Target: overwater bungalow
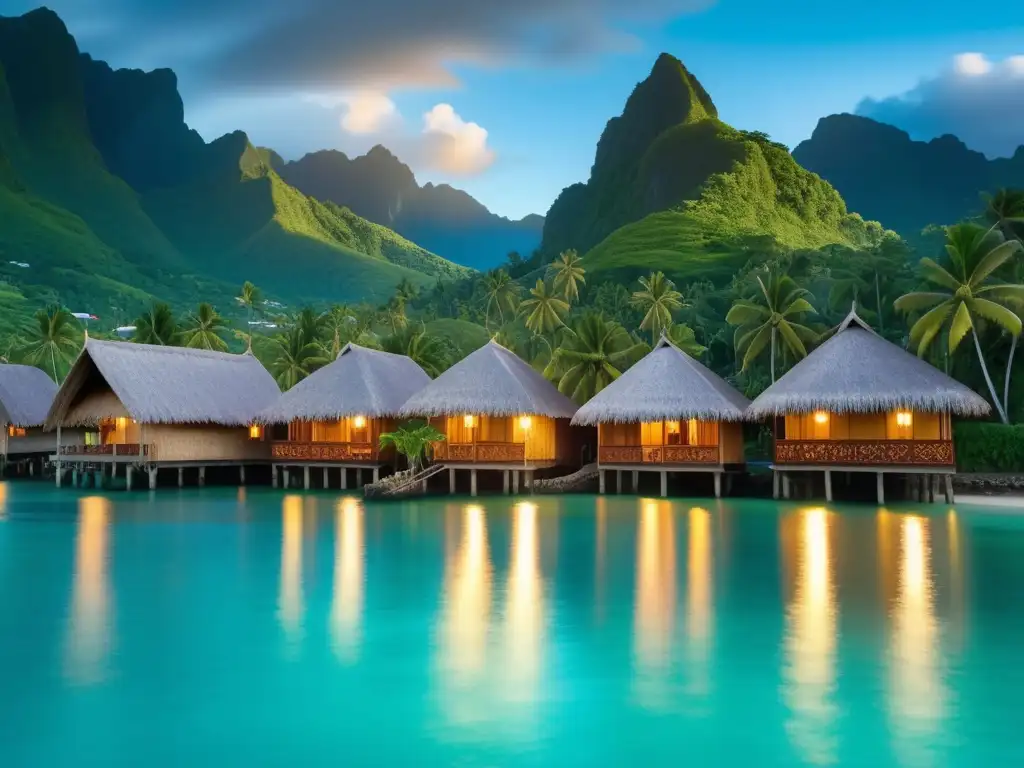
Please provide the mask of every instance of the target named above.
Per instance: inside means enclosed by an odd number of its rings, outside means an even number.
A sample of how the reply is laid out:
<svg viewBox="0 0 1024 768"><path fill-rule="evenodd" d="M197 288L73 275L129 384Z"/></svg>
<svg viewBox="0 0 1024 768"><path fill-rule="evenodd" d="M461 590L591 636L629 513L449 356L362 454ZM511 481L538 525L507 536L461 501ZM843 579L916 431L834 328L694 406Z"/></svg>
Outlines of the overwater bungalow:
<svg viewBox="0 0 1024 768"><path fill-rule="evenodd" d="M401 410L400 416L426 418L447 437L435 446L434 459L448 467L450 490L455 493L457 470L469 474L471 495L477 495L479 471L502 472L504 492L517 491L523 478L527 488L532 488L535 472L578 466L581 447L578 437L573 435L569 423L578 408L573 402L518 356L492 340L449 369L409 399Z"/></svg>
<svg viewBox="0 0 1024 768"><path fill-rule="evenodd" d="M356 485L361 486L365 469L376 483L382 473L394 468L396 459L393 448L381 449L379 442L381 434L395 429L399 410L406 401L430 382L429 376L411 358L348 344L335 361L314 373L280 396L274 404L260 414L259 422L276 426L282 432L271 441L274 485L281 470L285 487L289 485L289 467L302 467L304 488L310 488L310 468L321 468L323 488L330 487L330 469L338 468L341 489L348 488L348 470L354 471Z"/></svg>
<svg viewBox="0 0 1024 768"><path fill-rule="evenodd" d="M669 473L709 473L713 475L715 496L722 495L722 479L726 472L742 470L744 466L742 423L750 402L725 381L663 337L651 352L579 409L571 422L575 425L598 426L599 487L602 494L606 487L606 472L616 471L616 489L622 492L624 472L631 472L633 492L637 491L640 472L655 472L660 475L661 495L666 496Z"/></svg>
<svg viewBox="0 0 1024 768"><path fill-rule="evenodd" d="M195 467L200 485L204 484L207 467L237 467L240 482L244 482L246 466L269 464L271 447L255 417L277 400L281 393L271 374L249 353L239 355L212 351L89 339L58 392L46 418L47 429L57 429L57 482L60 486L65 471L71 467L77 483L77 471L89 467L109 468L112 479L124 467L126 485L130 490L135 469L146 472L150 488L155 488L160 469L177 469L178 486L183 485L185 471ZM62 429L85 427L85 445L66 445L61 440Z"/></svg>
<svg viewBox="0 0 1024 768"><path fill-rule="evenodd" d="M46 373L36 367L12 364L0 364L0 476L4 475L10 462L17 464L19 469L30 475L42 470L46 458L53 454L56 448L56 434L44 432L43 427L47 412L57 391L57 386Z"/></svg>
<svg viewBox="0 0 1024 768"><path fill-rule="evenodd" d="M790 475L803 472L824 472L825 499L832 501L832 475L836 472L867 472L875 474L878 503L883 503L885 474L904 474L909 486L933 498L939 477L944 478L946 499L952 502L952 479L955 469L951 416L985 416L991 408L981 396L921 359L879 336L853 311L832 336L752 402L747 414L753 419L774 419L774 447L775 497L779 497L780 478L783 498L790 497Z"/></svg>

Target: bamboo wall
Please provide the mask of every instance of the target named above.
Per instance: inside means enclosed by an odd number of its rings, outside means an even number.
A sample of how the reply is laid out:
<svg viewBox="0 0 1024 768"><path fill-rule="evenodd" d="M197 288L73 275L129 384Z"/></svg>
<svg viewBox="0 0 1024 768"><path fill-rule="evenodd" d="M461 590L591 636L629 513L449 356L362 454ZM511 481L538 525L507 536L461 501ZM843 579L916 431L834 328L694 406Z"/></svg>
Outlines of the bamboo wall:
<svg viewBox="0 0 1024 768"><path fill-rule="evenodd" d="M649 447L671 445L719 446L719 423L710 421L684 420L673 422L652 422L619 424L609 423L599 425L599 441L601 446L638 446Z"/></svg>
<svg viewBox="0 0 1024 768"><path fill-rule="evenodd" d="M155 458L158 462L181 461L253 461L270 459L270 443L264 440L250 440L247 427L225 427L217 425L145 425L143 432L143 442L154 445L156 453Z"/></svg>
<svg viewBox="0 0 1024 768"><path fill-rule="evenodd" d="M949 415L906 411L900 412L911 416L910 425L899 425L896 411L885 413L851 414L828 414L824 422L817 420L814 413L789 415L785 416L785 435L783 439L800 440L950 440L952 435Z"/></svg>
<svg viewBox="0 0 1024 768"><path fill-rule="evenodd" d="M396 422L392 419L377 419L367 418L362 428L355 427L355 417L348 417L334 421L294 421L288 425L288 440L294 442L370 443L376 446L382 433L394 430Z"/></svg>
<svg viewBox="0 0 1024 768"><path fill-rule="evenodd" d="M720 461L724 464L740 464L745 463L745 454L742 424L737 422L722 422L720 426L721 443L720 448Z"/></svg>
<svg viewBox="0 0 1024 768"><path fill-rule="evenodd" d="M524 427L520 417L480 416L473 416L473 427L467 426L465 415L445 417L433 423L445 434L449 443L466 444L477 442L504 443L525 443L525 456L527 461L556 461L564 458L559 454L560 446L556 421L550 417L540 416L529 416L529 427Z"/></svg>

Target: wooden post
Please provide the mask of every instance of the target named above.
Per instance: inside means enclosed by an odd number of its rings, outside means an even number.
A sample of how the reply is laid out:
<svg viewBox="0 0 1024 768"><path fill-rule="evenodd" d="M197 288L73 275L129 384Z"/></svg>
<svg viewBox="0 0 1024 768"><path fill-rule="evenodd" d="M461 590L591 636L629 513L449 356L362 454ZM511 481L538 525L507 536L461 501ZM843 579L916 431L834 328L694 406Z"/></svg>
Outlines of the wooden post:
<svg viewBox="0 0 1024 768"><path fill-rule="evenodd" d="M510 492L510 470L503 470L503 493L507 496Z"/></svg>
<svg viewBox="0 0 1024 768"><path fill-rule="evenodd" d="M380 467L375 466L372 471L372 479L373 483L379 482Z"/></svg>
<svg viewBox="0 0 1024 768"><path fill-rule="evenodd" d="M184 468L179 466L177 474L178 486L181 489L184 485Z"/></svg>
<svg viewBox="0 0 1024 768"><path fill-rule="evenodd" d="M532 495L534 486L534 470L527 470L525 473L525 478L526 488Z"/></svg>
<svg viewBox="0 0 1024 768"><path fill-rule="evenodd" d="M305 490L310 490L310 467L307 465L303 467L303 485Z"/></svg>
<svg viewBox="0 0 1024 768"><path fill-rule="evenodd" d="M955 499L952 481L952 475L947 473L944 477L945 497L946 503L951 504L955 503Z"/></svg>
<svg viewBox="0 0 1024 768"><path fill-rule="evenodd" d="M623 493L623 482L624 472L621 470L616 470L616 493L619 494Z"/></svg>
<svg viewBox="0 0 1024 768"><path fill-rule="evenodd" d="M824 470L825 494L826 501L831 503L833 500L832 481L831 470Z"/></svg>
<svg viewBox="0 0 1024 768"><path fill-rule="evenodd" d="M599 493L603 495L606 493L606 471L603 469L599 469Z"/></svg>
<svg viewBox="0 0 1024 768"><path fill-rule="evenodd" d="M149 490L155 490L157 482L157 469L155 466L151 466L148 471L149 485Z"/></svg>
<svg viewBox="0 0 1024 768"><path fill-rule="evenodd" d="M722 472L713 472L714 480L714 489L716 498L721 498L722 494Z"/></svg>
<svg viewBox="0 0 1024 768"><path fill-rule="evenodd" d="M77 488L79 484L79 480L78 479L79 475L79 471L77 465L72 469L72 483L73 487Z"/></svg>
<svg viewBox="0 0 1024 768"><path fill-rule="evenodd" d="M356 473L356 487L359 488L363 487L363 472L362 468L357 468Z"/></svg>
<svg viewBox="0 0 1024 768"><path fill-rule="evenodd" d="M62 436L61 426L58 424L56 431L56 487L60 488L62 484L62 469L61 458ZM6 464L6 455L5 457L4 464Z"/></svg>
<svg viewBox="0 0 1024 768"><path fill-rule="evenodd" d="M240 486L245 486L246 482L246 478L245 465L240 463L239 468L239 480Z"/></svg>
<svg viewBox="0 0 1024 768"><path fill-rule="evenodd" d="M131 492L132 488L134 471L134 467L130 464L126 466L126 490Z"/></svg>
<svg viewBox="0 0 1024 768"><path fill-rule="evenodd" d="M322 486L325 490L329 488L329 468L325 466L322 470Z"/></svg>
<svg viewBox="0 0 1024 768"><path fill-rule="evenodd" d="M456 494L456 472L454 468L449 467L448 470L449 486L450 494Z"/></svg>
<svg viewBox="0 0 1024 768"><path fill-rule="evenodd" d="M471 496L476 498L478 486L477 469L473 468L471 471Z"/></svg>
<svg viewBox="0 0 1024 768"><path fill-rule="evenodd" d="M884 505L885 501L884 490L884 473L880 472L876 473L877 497L877 503L880 505Z"/></svg>
<svg viewBox="0 0 1024 768"><path fill-rule="evenodd" d="M667 490L668 472L665 470L660 470L660 492L662 497L667 497Z"/></svg>
<svg viewBox="0 0 1024 768"><path fill-rule="evenodd" d="M199 487L205 487L205 480L206 466L200 466L198 472L198 481Z"/></svg>
<svg viewBox="0 0 1024 768"><path fill-rule="evenodd" d="M784 472L782 474L782 495L784 500L789 500L791 495L790 479L788 473Z"/></svg>
<svg viewBox="0 0 1024 768"><path fill-rule="evenodd" d="M631 474L631 490L634 494L638 492L639 478L639 471L633 470Z"/></svg>
<svg viewBox="0 0 1024 768"><path fill-rule="evenodd" d="M343 466L340 469L340 488L343 490L347 490L348 486L347 479L347 468Z"/></svg>
<svg viewBox="0 0 1024 768"><path fill-rule="evenodd" d="M513 493L517 495L520 491L521 476L520 471L516 470L517 471L513 471L512 484Z"/></svg>
<svg viewBox="0 0 1024 768"><path fill-rule="evenodd" d="M773 470L773 499L778 500L780 497L780 481L781 473L777 470Z"/></svg>
<svg viewBox="0 0 1024 768"><path fill-rule="evenodd" d="M277 488L279 483L278 480L278 467L276 464L272 464L272 488Z"/></svg>
<svg viewBox="0 0 1024 768"><path fill-rule="evenodd" d="M288 467L283 467L282 472L283 488L287 489L290 488L290 472Z"/></svg>

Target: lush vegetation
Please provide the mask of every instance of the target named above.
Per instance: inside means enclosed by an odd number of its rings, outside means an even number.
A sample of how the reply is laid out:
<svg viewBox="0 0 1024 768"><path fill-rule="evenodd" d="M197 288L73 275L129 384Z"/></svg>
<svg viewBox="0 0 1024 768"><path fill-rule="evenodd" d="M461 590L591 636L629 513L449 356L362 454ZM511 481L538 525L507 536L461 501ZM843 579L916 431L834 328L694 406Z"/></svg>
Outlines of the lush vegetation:
<svg viewBox="0 0 1024 768"><path fill-rule="evenodd" d="M997 473L1019 473L1024 465L1024 424L1007 425L991 423L966 422L955 425L954 438L958 470L962 472Z"/></svg>

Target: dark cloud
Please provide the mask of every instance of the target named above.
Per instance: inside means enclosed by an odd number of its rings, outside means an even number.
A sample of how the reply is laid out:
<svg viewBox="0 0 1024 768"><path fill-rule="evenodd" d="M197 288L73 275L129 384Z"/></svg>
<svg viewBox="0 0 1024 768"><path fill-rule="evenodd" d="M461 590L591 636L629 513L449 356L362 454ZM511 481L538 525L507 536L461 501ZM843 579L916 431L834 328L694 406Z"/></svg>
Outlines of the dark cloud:
<svg viewBox="0 0 1024 768"><path fill-rule="evenodd" d="M484 66L574 57L622 45L629 39L622 27L640 20L672 17L711 5L715 0L49 0L83 39L83 47L120 65L156 66L155 58L218 88L337 90L356 86L380 89L451 84L455 79L451 67L467 64ZM0 12L24 10L24 0L0 0Z"/></svg>
<svg viewBox="0 0 1024 768"><path fill-rule="evenodd" d="M1012 155L1018 146L1024 145L1024 56L1013 56L1001 62L992 62L976 52L957 55L952 67L938 77L925 80L906 93L881 100L865 99L858 105L857 113L906 130L913 138L928 139L947 134L955 135L970 147L991 157Z"/></svg>

